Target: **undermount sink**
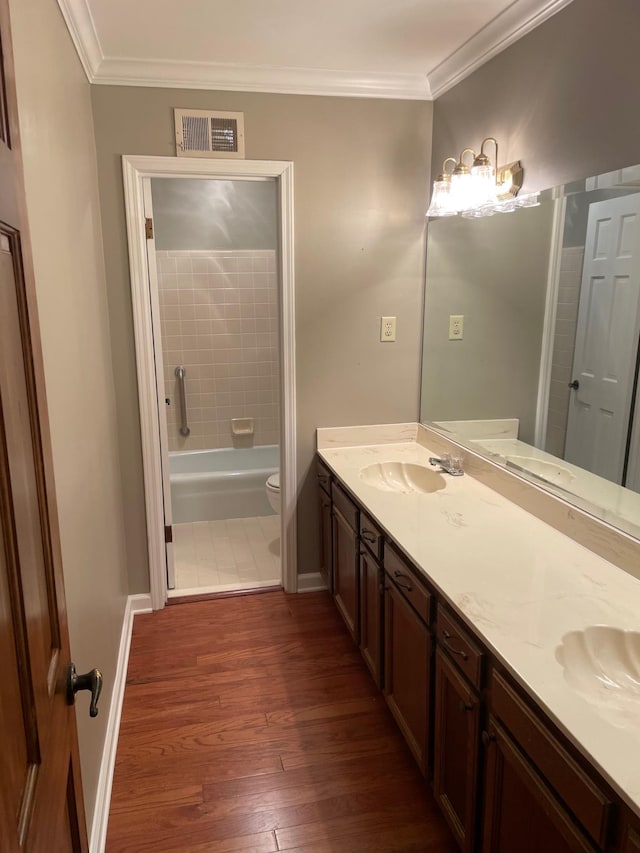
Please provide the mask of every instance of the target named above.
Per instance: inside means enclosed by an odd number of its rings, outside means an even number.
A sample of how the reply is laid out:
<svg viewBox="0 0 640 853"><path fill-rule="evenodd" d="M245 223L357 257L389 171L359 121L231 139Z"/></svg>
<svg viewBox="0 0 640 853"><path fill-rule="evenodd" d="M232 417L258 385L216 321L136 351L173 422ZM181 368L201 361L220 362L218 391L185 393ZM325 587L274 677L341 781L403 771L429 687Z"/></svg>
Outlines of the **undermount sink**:
<svg viewBox="0 0 640 853"><path fill-rule="evenodd" d="M443 476L438 472L424 466L410 463L398 462L384 462L370 465L360 470L360 478L366 483L380 490L384 491L408 494L413 493L431 493L445 488L446 482Z"/></svg>
<svg viewBox="0 0 640 853"><path fill-rule="evenodd" d="M531 457L527 457L516 455L508 455L504 457L507 464L511 463L526 472L528 472L541 479L551 484L561 486L569 486L576 477L571 471L556 463Z"/></svg>
<svg viewBox="0 0 640 853"><path fill-rule="evenodd" d="M633 720L637 726L640 709L640 632L625 630L607 626L599 625L565 634L556 650L556 658L564 670L564 677L568 684L585 698L598 706L618 725L625 725Z"/></svg>

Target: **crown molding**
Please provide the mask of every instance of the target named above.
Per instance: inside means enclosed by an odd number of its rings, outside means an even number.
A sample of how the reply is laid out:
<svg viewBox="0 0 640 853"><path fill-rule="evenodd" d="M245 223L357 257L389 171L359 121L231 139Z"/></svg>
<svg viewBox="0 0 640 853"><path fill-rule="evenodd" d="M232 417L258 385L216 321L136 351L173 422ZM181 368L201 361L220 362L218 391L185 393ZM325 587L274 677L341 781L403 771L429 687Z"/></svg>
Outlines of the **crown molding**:
<svg viewBox="0 0 640 853"><path fill-rule="evenodd" d="M103 60L103 55L91 13L88 5L87 0L58 0L58 4L86 75L90 83L94 82L100 66Z"/></svg>
<svg viewBox="0 0 640 853"><path fill-rule="evenodd" d="M498 15L430 72L428 76L432 96L434 100L460 82L489 60L571 3L573 0L516 0L511 5Z"/></svg>
<svg viewBox="0 0 640 853"><path fill-rule="evenodd" d="M260 66L239 64L103 58L92 82L96 84L277 93L419 100L432 100L427 75L325 70L321 69Z"/></svg>
<svg viewBox="0 0 640 853"><path fill-rule="evenodd" d="M574 0L515 0L512 4L431 71L428 75L378 72L359 72L237 64L118 58L104 57L87 0L57 0L89 82L94 84L219 90L292 94L419 100L433 100L446 92L500 52L565 7Z"/></svg>

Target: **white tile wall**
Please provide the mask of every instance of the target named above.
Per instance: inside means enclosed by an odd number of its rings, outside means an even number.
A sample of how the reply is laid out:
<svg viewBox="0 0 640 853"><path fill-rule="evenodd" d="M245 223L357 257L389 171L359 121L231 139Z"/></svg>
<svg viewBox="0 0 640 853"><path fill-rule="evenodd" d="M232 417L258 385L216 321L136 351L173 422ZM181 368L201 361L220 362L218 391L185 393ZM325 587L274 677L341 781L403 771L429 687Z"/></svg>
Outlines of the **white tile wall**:
<svg viewBox="0 0 640 853"><path fill-rule="evenodd" d="M230 419L249 417L255 419L254 445L277 444L279 440L279 356L278 293L275 250L250 251L157 251L157 257L165 394L172 402L166 409L170 450L181 450L229 447L234 445ZM190 436L183 438L179 432L180 415L175 369L179 364L186 368L187 405Z"/></svg>
<svg viewBox="0 0 640 853"><path fill-rule="evenodd" d="M568 386L572 378L572 371L584 253L584 247L569 247L563 249L561 255L559 286L554 344L553 350L551 382L545 451L561 458L564 456L564 451L571 391Z"/></svg>

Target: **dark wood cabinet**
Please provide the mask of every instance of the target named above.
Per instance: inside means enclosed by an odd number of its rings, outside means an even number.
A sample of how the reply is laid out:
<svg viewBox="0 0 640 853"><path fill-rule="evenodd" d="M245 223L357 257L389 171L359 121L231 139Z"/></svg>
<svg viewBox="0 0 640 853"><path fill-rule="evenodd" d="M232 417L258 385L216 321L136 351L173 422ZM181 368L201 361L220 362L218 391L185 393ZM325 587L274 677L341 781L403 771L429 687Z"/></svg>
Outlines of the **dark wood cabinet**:
<svg viewBox="0 0 640 853"><path fill-rule="evenodd" d="M488 729L484 737L486 744L485 799L483 834L483 853L574 853L592 853L596 849L585 838L544 781L495 719L490 718Z"/></svg>
<svg viewBox="0 0 640 853"><path fill-rule="evenodd" d="M640 828L636 829L631 827L626 827L625 836L623 849L623 853L640 853Z"/></svg>
<svg viewBox="0 0 640 853"><path fill-rule="evenodd" d="M360 555L360 647L363 658L377 686L382 687L382 638L383 634L382 625L383 614L382 601L382 569L374 558L363 548Z"/></svg>
<svg viewBox="0 0 640 853"><path fill-rule="evenodd" d="M476 849L476 795L479 763L480 733L480 699L439 647L436 651L435 675L434 768L434 793L460 847L466 853Z"/></svg>
<svg viewBox="0 0 640 853"><path fill-rule="evenodd" d="M359 556L358 527L358 509L346 494L333 483L332 488L333 507L332 512L333 579L333 593L335 602L355 642L359 644Z"/></svg>
<svg viewBox="0 0 640 853"><path fill-rule="evenodd" d="M427 774L429 763L429 719L432 645L433 639L427 626L387 575L385 579L385 617L384 694L389 707L411 750L423 774Z"/></svg>
<svg viewBox="0 0 640 853"><path fill-rule="evenodd" d="M316 461L316 473L319 497L319 508L321 539L320 572L329 592L333 593L333 534L332 511L332 477L330 471L319 457Z"/></svg>
<svg viewBox="0 0 640 853"><path fill-rule="evenodd" d="M493 671L490 683L490 709L494 720L498 721L514 744L527 759L527 764L532 768L533 778L543 779L546 785L553 790L558 811L573 815L572 825L576 820L580 825L579 836L589 837L602 850L608 846L611 819L612 803L608 795L573 757L558 739L549 726L522 696L512 683L500 671Z"/></svg>
<svg viewBox="0 0 640 853"><path fill-rule="evenodd" d="M544 712L532 696L488 650L464 616L431 586L429 579L384 531L367 507L361 507L320 459L318 473L322 535L322 565L336 604L377 685L382 688L388 706L425 778L433 771L433 792L463 853L597 853L640 853L640 823L597 771Z"/></svg>
<svg viewBox="0 0 640 853"><path fill-rule="evenodd" d="M321 558L320 571L329 591L333 592L333 573L332 569L333 561L331 500L328 494L321 488L319 491L319 498L321 529Z"/></svg>

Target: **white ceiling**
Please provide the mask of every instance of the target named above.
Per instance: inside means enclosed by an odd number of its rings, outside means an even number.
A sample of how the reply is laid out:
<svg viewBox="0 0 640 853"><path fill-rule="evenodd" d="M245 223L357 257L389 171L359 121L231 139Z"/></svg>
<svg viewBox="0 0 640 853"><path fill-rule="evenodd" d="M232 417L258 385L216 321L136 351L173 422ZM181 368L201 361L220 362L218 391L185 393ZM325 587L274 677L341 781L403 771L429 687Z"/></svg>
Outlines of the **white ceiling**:
<svg viewBox="0 0 640 853"><path fill-rule="evenodd" d="M375 0L179 0L58 0L90 81L97 83L118 83L126 85L152 85L429 99L435 97L572 0Z"/></svg>

